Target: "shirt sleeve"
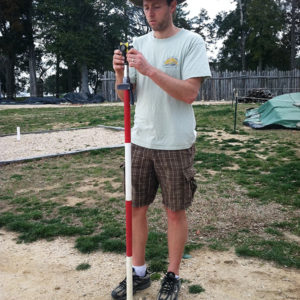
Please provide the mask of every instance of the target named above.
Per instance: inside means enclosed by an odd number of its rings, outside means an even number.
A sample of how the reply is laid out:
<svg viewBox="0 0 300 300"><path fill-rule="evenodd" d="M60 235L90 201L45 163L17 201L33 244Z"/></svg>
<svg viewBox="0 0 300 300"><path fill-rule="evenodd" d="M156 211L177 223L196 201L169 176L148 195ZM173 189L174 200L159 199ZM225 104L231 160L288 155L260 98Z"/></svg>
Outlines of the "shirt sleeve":
<svg viewBox="0 0 300 300"><path fill-rule="evenodd" d="M184 59L182 70L182 79L185 80L190 78L201 77L205 79L211 77L211 73L209 65L207 56L205 43L201 36L194 36L188 48L187 47L187 52Z"/></svg>

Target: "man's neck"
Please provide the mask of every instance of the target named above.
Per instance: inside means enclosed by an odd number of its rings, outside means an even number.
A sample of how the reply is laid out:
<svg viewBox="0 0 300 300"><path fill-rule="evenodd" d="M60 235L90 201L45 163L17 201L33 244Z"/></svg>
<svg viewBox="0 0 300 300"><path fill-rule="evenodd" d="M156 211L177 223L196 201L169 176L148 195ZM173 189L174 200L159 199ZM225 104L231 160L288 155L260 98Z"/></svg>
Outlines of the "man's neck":
<svg viewBox="0 0 300 300"><path fill-rule="evenodd" d="M154 37L158 39L165 39L170 37L174 35L179 31L180 31L180 28L178 28L173 24L167 28L163 31L154 31Z"/></svg>

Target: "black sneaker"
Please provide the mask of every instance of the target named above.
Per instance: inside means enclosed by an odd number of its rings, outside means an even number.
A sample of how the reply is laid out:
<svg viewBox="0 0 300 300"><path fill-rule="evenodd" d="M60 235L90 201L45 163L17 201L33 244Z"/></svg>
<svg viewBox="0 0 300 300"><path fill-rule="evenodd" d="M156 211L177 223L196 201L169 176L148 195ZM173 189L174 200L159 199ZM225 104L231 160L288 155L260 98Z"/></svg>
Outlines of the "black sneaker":
<svg viewBox="0 0 300 300"><path fill-rule="evenodd" d="M147 269L144 277L140 277L136 275L135 271L133 269L133 294L137 293L136 292L136 291L143 290L149 287L150 287L151 283L150 278L150 274ZM122 300L126 299L126 278L112 291L111 295L113 299Z"/></svg>
<svg viewBox="0 0 300 300"><path fill-rule="evenodd" d="M177 300L178 298L179 293L181 285L181 283L179 279L176 279L175 274L172 272L168 272L164 278L161 285L161 288L157 297L157 300Z"/></svg>

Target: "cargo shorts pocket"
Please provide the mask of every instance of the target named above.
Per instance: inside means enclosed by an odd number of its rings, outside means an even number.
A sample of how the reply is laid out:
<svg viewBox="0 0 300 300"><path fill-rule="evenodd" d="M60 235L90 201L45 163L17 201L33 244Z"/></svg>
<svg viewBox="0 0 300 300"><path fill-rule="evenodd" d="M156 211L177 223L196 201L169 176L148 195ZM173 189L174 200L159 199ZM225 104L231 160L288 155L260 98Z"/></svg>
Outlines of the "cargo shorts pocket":
<svg viewBox="0 0 300 300"><path fill-rule="evenodd" d="M197 188L197 184L195 178L196 171L193 167L189 167L189 168L183 170L184 176L187 183L188 183L187 187L188 187L186 191L187 195L189 195L191 199L193 199Z"/></svg>

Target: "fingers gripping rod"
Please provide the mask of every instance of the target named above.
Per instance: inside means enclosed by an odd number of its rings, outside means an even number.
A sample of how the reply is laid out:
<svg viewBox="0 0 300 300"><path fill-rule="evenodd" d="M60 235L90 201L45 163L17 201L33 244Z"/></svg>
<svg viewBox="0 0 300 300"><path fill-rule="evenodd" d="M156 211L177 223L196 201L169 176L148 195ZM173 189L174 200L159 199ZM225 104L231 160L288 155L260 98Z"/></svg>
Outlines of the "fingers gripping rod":
<svg viewBox="0 0 300 300"><path fill-rule="evenodd" d="M134 105L134 97L131 82L130 84L129 71L129 64L126 56L129 49L129 47L128 43L120 43L120 48L119 48L122 53L122 55L125 59L124 64L124 72L123 83L117 86L118 90L129 90L130 96L130 104L133 105Z"/></svg>
<svg viewBox="0 0 300 300"><path fill-rule="evenodd" d="M128 43L121 43L120 48L122 54L125 58L124 67L124 72L123 83L118 85L116 89L124 91L124 117L125 139L125 185L126 219L126 279L126 300L133 300L133 286L132 263L132 198L131 175L131 132L130 109L130 103L131 94L131 86L129 76L129 65L127 60L126 55L128 51Z"/></svg>

